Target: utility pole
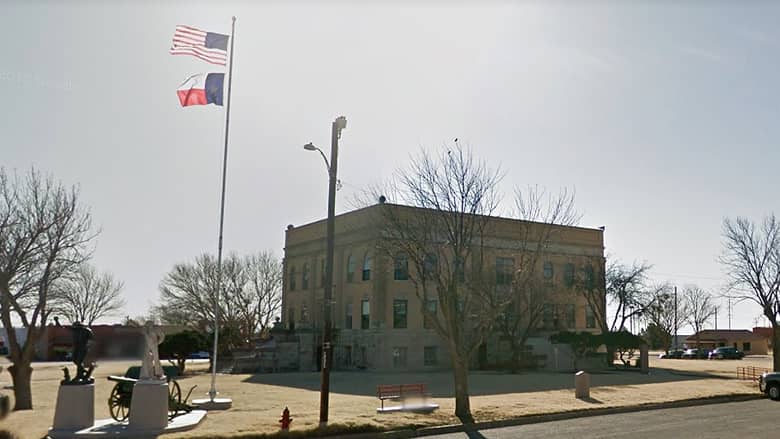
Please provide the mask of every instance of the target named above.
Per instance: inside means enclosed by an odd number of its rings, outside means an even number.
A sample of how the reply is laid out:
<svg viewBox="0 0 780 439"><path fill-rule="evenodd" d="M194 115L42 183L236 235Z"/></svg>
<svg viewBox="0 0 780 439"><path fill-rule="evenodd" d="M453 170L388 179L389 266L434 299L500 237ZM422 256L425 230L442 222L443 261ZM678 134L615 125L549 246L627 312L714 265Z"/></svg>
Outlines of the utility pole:
<svg viewBox="0 0 780 439"><path fill-rule="evenodd" d="M718 328L717 321L719 309L719 306L717 306L715 307L714 324L715 322L714 329L717 330Z"/></svg>
<svg viewBox="0 0 780 439"><path fill-rule="evenodd" d="M674 345L675 349L677 348L678 332L678 311L677 290L677 286L675 286L674 289Z"/></svg>
<svg viewBox="0 0 780 439"><path fill-rule="evenodd" d="M730 295L728 298L728 327L729 331L731 329L732 311L732 303Z"/></svg>
<svg viewBox="0 0 780 439"><path fill-rule="evenodd" d="M332 360L331 329L331 314L333 286L334 256L335 212L335 202L337 178L338 142L342 131L346 126L346 117L340 116L332 123L331 156L329 163L329 184L327 230L326 280L324 291L324 321L322 355L320 409L319 425L321 429L327 426L329 405L329 364Z"/></svg>

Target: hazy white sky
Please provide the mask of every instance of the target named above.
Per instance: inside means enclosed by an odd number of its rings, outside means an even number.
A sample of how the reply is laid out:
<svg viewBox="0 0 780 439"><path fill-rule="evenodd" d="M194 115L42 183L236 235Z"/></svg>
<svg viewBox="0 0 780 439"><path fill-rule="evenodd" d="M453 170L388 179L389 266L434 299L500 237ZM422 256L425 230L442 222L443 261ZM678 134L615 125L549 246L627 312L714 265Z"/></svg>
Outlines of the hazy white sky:
<svg viewBox="0 0 780 439"><path fill-rule="evenodd" d="M575 187L585 226L606 226L606 252L624 260L646 260L655 265L654 277L681 285L692 282L716 292L725 281L717 261L722 217L742 215L758 220L767 212L780 212L779 151L780 4L769 2L441 2L341 2L324 5L314 2L177 2L161 6L153 2L5 2L0 5L0 93L5 103L0 111L0 165L23 170L36 166L68 184L80 184L82 197L102 230L93 262L126 281L127 315L140 315L158 299L158 283L174 263L192 259L201 252L216 252L224 108L209 106L180 108L174 90L190 74L223 70L191 57L168 55L175 24L188 24L209 31L229 33L231 15L237 16L230 148L224 249L244 253L270 249L281 257L285 225L306 223L326 216L327 176L319 156L301 149L309 140L328 150L331 120L342 114L349 120L340 145L338 211L346 211L353 194L387 176L421 147L438 148L457 137L506 173L507 210L513 186ZM733 328L750 327L760 309L745 302L734 307ZM727 313L723 305L717 325L727 327Z"/></svg>

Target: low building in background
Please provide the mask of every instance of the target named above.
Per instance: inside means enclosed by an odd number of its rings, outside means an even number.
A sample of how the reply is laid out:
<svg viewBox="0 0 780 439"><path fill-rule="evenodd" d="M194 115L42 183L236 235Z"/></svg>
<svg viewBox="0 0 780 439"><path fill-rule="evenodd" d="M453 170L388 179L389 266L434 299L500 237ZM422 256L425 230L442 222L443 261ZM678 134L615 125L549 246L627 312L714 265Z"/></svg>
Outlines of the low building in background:
<svg viewBox="0 0 780 439"><path fill-rule="evenodd" d="M686 338L685 343L687 347L711 350L717 347L734 347L748 355L766 355L768 352L768 343L765 336L744 329L740 330L711 330L703 330Z"/></svg>

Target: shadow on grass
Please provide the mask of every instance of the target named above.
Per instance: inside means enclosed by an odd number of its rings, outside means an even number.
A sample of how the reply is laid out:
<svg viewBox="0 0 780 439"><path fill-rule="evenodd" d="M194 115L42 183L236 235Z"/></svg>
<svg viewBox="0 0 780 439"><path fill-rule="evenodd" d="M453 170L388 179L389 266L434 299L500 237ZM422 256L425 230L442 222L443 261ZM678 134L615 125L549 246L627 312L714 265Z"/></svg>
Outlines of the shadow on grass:
<svg viewBox="0 0 780 439"><path fill-rule="evenodd" d="M579 400L593 404L603 404L603 402L594 398L590 397L585 397L581 398L578 398Z"/></svg>
<svg viewBox="0 0 780 439"><path fill-rule="evenodd" d="M419 372L333 371L330 376L330 391L334 393L369 396L375 396L378 384L400 384L425 383L432 397L454 397L453 377L451 371ZM519 374L488 371L476 371L469 374L469 388L471 396L489 395L574 389L574 373L530 372ZM675 369L652 368L650 374L642 374L637 371L610 370L591 374L591 387L635 385L670 382L681 382L715 378L723 379L722 376L705 373L681 373ZM271 373L250 375L242 382L295 388L316 391L320 389L320 372L291 372L289 373Z"/></svg>

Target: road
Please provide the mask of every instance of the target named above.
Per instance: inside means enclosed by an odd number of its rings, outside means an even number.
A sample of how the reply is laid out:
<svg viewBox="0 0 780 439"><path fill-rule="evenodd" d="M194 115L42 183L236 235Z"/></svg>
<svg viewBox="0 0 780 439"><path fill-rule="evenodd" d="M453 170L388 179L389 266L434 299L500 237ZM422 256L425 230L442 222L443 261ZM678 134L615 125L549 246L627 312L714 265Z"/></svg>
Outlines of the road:
<svg viewBox="0 0 780 439"><path fill-rule="evenodd" d="M680 408L653 410L638 412L600 416L493 429L470 433L456 433L428 437L444 439L469 439L486 438L490 439L531 438L574 438L578 439L617 438L622 437L635 439L644 438L665 439L685 437L692 438L780 438L780 403L764 399L742 402L717 404Z"/></svg>

